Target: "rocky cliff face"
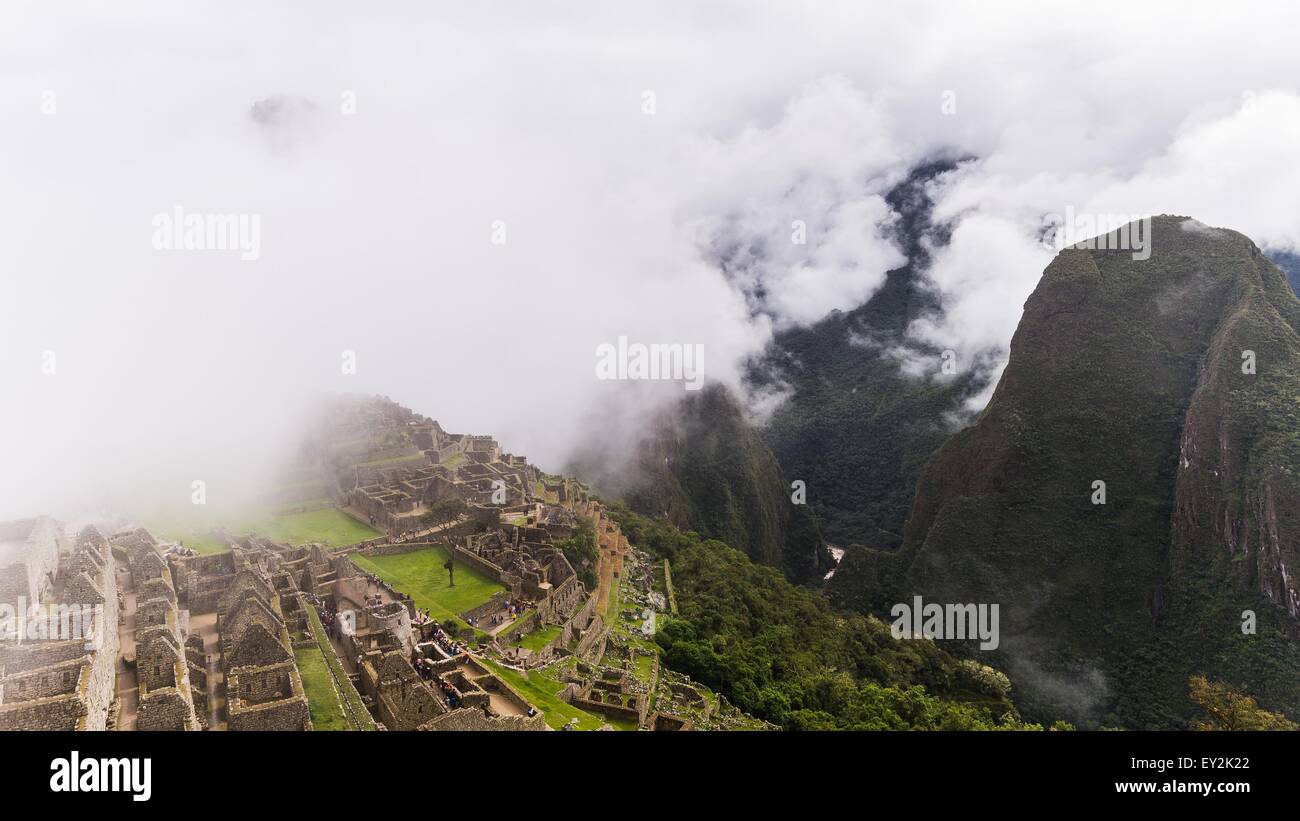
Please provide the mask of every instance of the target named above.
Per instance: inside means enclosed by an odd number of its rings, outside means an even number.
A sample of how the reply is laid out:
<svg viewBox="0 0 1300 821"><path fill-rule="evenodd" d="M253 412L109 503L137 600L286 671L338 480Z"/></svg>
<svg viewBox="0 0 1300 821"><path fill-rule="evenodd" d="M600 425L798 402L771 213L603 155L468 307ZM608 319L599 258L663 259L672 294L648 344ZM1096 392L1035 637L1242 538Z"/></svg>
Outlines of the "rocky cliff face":
<svg viewBox="0 0 1300 821"><path fill-rule="evenodd" d="M1066 249L1045 271L1012 342L1010 362L979 422L953 437L932 457L921 477L900 552L861 551L847 556L836 582L855 585L856 605L879 610L916 595L943 603L999 603L1002 647L980 660L1007 668L1030 715L1136 727L1179 726L1186 717L1186 676L1199 671L1247 686L1271 707L1300 712L1300 654L1295 638L1297 551L1300 541L1300 304L1279 272L1246 237L1177 216L1154 220L1151 258L1139 261L1128 251ZM1255 634L1242 634L1244 611L1256 613ZM1254 351L1255 373L1243 373L1244 351Z"/></svg>
<svg viewBox="0 0 1300 821"><path fill-rule="evenodd" d="M1229 304L1209 344L1187 412L1180 441L1170 551L1171 605L1179 615L1195 614L1197 601L1211 599L1219 588L1253 590L1293 619L1300 616L1300 393L1300 305L1271 264L1262 260L1252 243L1239 235L1223 232L1215 237L1234 252L1244 275L1233 282Z"/></svg>

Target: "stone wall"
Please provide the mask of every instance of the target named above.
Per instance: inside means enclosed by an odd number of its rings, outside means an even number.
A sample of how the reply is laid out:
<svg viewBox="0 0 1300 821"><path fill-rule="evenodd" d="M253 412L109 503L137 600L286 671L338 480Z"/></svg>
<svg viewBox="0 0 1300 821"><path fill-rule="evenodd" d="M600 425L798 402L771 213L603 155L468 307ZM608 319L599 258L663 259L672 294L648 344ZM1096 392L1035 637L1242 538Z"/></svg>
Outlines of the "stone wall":
<svg viewBox="0 0 1300 821"><path fill-rule="evenodd" d="M27 565L23 563L16 563L0 568L0 602L4 602L16 608L19 601L30 601L30 582Z"/></svg>
<svg viewBox="0 0 1300 821"><path fill-rule="evenodd" d="M422 725L418 729L424 731L544 731L548 729L542 713L536 713L533 717L521 716L490 716L474 706L452 711Z"/></svg>
<svg viewBox="0 0 1300 821"><path fill-rule="evenodd" d="M459 546L455 546L455 556L457 561L462 561L490 578L500 580L502 576L501 568L489 561Z"/></svg>
<svg viewBox="0 0 1300 821"><path fill-rule="evenodd" d="M176 686L177 682L177 665L180 655L174 636L164 628L151 628L146 635L142 636L136 650L136 670L138 682L144 687L150 690Z"/></svg>
<svg viewBox="0 0 1300 821"><path fill-rule="evenodd" d="M569 613L573 612L577 603L584 594L585 589L580 581L575 576L571 576L552 589L544 602L539 603L539 611L544 622L561 623L567 619Z"/></svg>
<svg viewBox="0 0 1300 821"><path fill-rule="evenodd" d="M105 541L101 549L105 564L102 576L102 587L104 600L102 616L95 624L97 647L92 660L85 692L87 712L86 729L95 730L107 729L109 712L116 697L116 667L120 649L118 590L111 553Z"/></svg>
<svg viewBox="0 0 1300 821"><path fill-rule="evenodd" d="M19 730L60 731L80 730L86 713L85 703L74 694L68 694L51 698L25 702L12 705L0 705L0 731Z"/></svg>
<svg viewBox="0 0 1300 821"><path fill-rule="evenodd" d="M242 672L232 679L232 683L237 680L236 697L247 704L255 705L288 697L292 695L292 684L288 666L280 666L268 669Z"/></svg>
<svg viewBox="0 0 1300 821"><path fill-rule="evenodd" d="M596 614L592 619L584 634L575 648L575 654L580 658L587 658L601 655L607 635L607 630L600 615Z"/></svg>
<svg viewBox="0 0 1300 821"><path fill-rule="evenodd" d="M566 647L577 638L591 623L596 604L596 597L594 593L587 597L585 602L568 620L564 622L561 637L561 643Z"/></svg>
<svg viewBox="0 0 1300 821"><path fill-rule="evenodd" d="M13 563L21 566L22 570L11 577L6 573L6 588L22 588L0 590L6 603L16 606L19 595L29 603L40 601L48 586L48 579L57 572L59 556L62 543L62 528L48 516L31 519L0 524L0 542L19 542L23 544L21 560Z"/></svg>
<svg viewBox="0 0 1300 821"><path fill-rule="evenodd" d="M305 697L272 702L230 712L228 719L228 728L232 731L303 731L312 729L308 703Z"/></svg>
<svg viewBox="0 0 1300 821"><path fill-rule="evenodd" d="M361 549L359 553L368 556L383 556L403 554L428 549L435 546L432 542L406 542L402 543L386 543Z"/></svg>
<svg viewBox="0 0 1300 821"><path fill-rule="evenodd" d="M58 632L77 630L74 637L0 646L0 704L4 704L7 727L14 729L105 729L115 692L115 668L118 651L118 608L116 583L109 544L98 531L88 527L79 534L75 549L58 557L57 580L58 601L48 595L42 601L51 617L58 620ZM39 526L30 534L29 543L49 538L61 544L61 529L50 520L38 520ZM80 621L88 615L94 622Z"/></svg>
<svg viewBox="0 0 1300 821"><path fill-rule="evenodd" d="M640 724L644 717L644 708L627 707L620 703L611 703L590 699L576 698L571 702L574 706L587 711L603 715L632 721ZM637 699L638 705L641 700Z"/></svg>
<svg viewBox="0 0 1300 821"><path fill-rule="evenodd" d="M228 586L223 585L214 587L206 587L191 593L187 601L188 609L196 614L217 612L222 597L226 593Z"/></svg>
<svg viewBox="0 0 1300 821"><path fill-rule="evenodd" d="M0 666L7 674L11 674L59 663L79 658L85 654L85 642L78 640L0 645Z"/></svg>
<svg viewBox="0 0 1300 821"><path fill-rule="evenodd" d="M499 611L503 608L503 600L508 597L507 591L498 591L492 595L488 601L460 615L467 620L472 618L478 620L495 613Z"/></svg>
<svg viewBox="0 0 1300 821"><path fill-rule="evenodd" d="M6 676L0 680L0 704L36 700L61 695L77 693L84 666L89 676L89 662L82 657L61 664Z"/></svg>
<svg viewBox="0 0 1300 821"><path fill-rule="evenodd" d="M311 729L310 713L306 696L295 663L290 662L263 669L242 669L231 674L227 682L228 713L228 728L233 731L298 731Z"/></svg>
<svg viewBox="0 0 1300 821"><path fill-rule="evenodd" d="M188 688L184 696L175 686L147 692L141 687L141 696L137 711L137 729L144 731L181 731L193 728L191 723L194 719L191 700L187 697Z"/></svg>

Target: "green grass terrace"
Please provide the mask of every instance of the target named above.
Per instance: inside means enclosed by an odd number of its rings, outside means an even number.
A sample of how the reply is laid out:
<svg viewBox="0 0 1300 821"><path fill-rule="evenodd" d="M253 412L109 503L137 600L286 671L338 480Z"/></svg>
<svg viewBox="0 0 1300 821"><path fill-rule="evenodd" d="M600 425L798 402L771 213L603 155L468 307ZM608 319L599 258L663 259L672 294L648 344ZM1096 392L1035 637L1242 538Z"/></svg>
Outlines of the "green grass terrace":
<svg viewBox="0 0 1300 821"><path fill-rule="evenodd" d="M336 508L331 508L282 515L267 511L221 517L160 517L146 521L146 528L158 536L178 541L201 554L223 552L229 548L210 534L214 528L223 528L236 536L256 534L279 542L297 545L318 542L335 548L343 547L383 535Z"/></svg>
<svg viewBox="0 0 1300 821"><path fill-rule="evenodd" d="M320 648L313 643L310 647L295 648L294 655L308 701L313 728L319 731L347 730L352 728L344 711L341 700Z"/></svg>
<svg viewBox="0 0 1300 821"><path fill-rule="evenodd" d="M354 730L371 731L379 728L365 707L358 692L350 680L331 644L315 608L307 603L309 628L315 643L315 648L295 648L295 656L308 700L310 713L315 730Z"/></svg>
<svg viewBox="0 0 1300 821"><path fill-rule="evenodd" d="M573 719L577 719L577 730L595 730L607 723L619 730L636 730L635 722L612 720L577 708L561 700L557 694L565 687L562 683L536 670L523 673L504 666L485 658L482 662L533 705L544 713L544 720L552 729L561 729Z"/></svg>
<svg viewBox="0 0 1300 821"><path fill-rule="evenodd" d="M540 650L560 635L563 628L559 625L546 625L525 635L517 646L535 652Z"/></svg>
<svg viewBox="0 0 1300 821"><path fill-rule="evenodd" d="M364 571L374 574L395 589L412 597L417 607L428 610L439 622L450 619L462 624L459 614L475 608L506 588L496 580L463 563L455 563L455 587L449 585L448 572L444 567L449 553L441 546L431 546L406 553L378 556L353 555L352 560Z"/></svg>

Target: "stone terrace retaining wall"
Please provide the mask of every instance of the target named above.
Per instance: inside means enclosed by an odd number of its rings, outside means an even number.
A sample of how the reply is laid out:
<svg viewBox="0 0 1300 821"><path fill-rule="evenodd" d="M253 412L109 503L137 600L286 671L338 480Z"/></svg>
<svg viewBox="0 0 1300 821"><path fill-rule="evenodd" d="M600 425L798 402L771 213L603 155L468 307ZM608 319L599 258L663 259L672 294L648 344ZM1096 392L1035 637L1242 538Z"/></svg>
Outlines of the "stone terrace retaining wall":
<svg viewBox="0 0 1300 821"><path fill-rule="evenodd" d="M583 698L576 698L571 702L574 706L587 711L611 717L626 719L640 724L644 718L642 711L619 704L602 702Z"/></svg>
<svg viewBox="0 0 1300 821"><path fill-rule="evenodd" d="M523 716L488 716L482 710L475 708L468 708L453 711L424 724L417 729L424 731L544 731L548 729L541 711L531 717Z"/></svg>
<svg viewBox="0 0 1300 821"><path fill-rule="evenodd" d="M493 563L459 546L454 546L455 557L458 561L462 561L484 574L499 581L502 579L502 569Z"/></svg>

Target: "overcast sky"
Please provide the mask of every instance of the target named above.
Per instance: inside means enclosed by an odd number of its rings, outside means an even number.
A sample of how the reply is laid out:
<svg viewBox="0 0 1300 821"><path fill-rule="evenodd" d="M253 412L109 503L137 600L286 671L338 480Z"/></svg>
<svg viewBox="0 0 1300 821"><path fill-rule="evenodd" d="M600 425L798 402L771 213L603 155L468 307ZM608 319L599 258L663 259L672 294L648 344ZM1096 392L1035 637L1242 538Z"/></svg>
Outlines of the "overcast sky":
<svg viewBox="0 0 1300 821"><path fill-rule="evenodd" d="M1299 11L1286 4L1000 4L730 3L222 3L4 3L0 8L0 477L0 518L68 510L81 502L118 503L138 491L188 501L192 478L208 479L219 494L258 483L317 391L382 392L460 432L488 433L553 470L589 427L584 411L627 386L594 379L594 348L617 339L704 344L708 377L736 385L739 363L765 345L773 330L861 304L902 261L883 194L915 164L935 154L976 158L935 185L937 212L955 231L928 274L947 310L913 327L916 339L968 355L1005 349L1026 298L1051 255L1036 239L1045 213L1185 213L1283 250L1300 244ZM187 213L257 215L261 253L157 250L154 218L179 206ZM753 250L726 273L715 262L721 247ZM807 224L807 245L791 243L793 221ZM342 373L343 352L355 352L356 374Z"/></svg>

